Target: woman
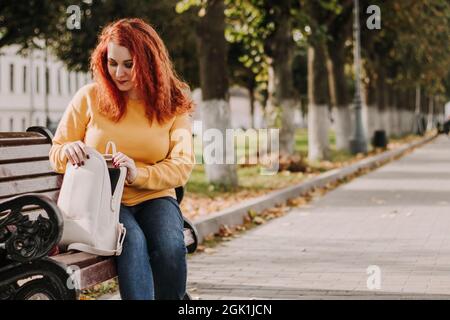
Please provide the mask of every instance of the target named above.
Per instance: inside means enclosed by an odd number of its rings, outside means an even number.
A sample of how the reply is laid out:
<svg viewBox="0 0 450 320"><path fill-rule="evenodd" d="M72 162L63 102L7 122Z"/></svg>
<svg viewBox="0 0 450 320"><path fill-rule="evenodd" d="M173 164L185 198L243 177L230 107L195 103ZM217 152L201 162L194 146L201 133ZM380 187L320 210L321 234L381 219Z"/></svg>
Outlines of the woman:
<svg viewBox="0 0 450 320"><path fill-rule="evenodd" d="M80 89L69 104L57 128L50 153L50 160L54 171L64 173L67 160L76 166L83 166L87 158L84 146L92 147L104 154L107 141L114 141L119 152L113 155L113 164L117 167L127 167L127 174L119 218L127 230L122 253L117 259L117 269L121 299L182 299L186 289L186 251L183 235L183 218L176 200L174 188L187 182L194 164L194 158L190 116L193 106L187 92L187 85L178 79L173 69L164 44L153 28L140 19L122 19L107 26L100 35L99 42L91 57L91 67L95 82Z"/></svg>

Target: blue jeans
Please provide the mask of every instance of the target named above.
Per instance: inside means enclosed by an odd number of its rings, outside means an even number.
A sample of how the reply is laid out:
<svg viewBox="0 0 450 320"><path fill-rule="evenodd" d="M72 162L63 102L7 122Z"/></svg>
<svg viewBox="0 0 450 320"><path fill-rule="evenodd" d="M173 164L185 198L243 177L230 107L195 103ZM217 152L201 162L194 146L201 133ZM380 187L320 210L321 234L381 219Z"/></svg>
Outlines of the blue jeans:
<svg viewBox="0 0 450 320"><path fill-rule="evenodd" d="M146 300L161 299L180 300L184 297L186 290L187 269L186 262L186 248L184 243L183 224L183 217L177 202L173 197L163 197L145 201L135 206L129 206L121 205L120 216L120 222L124 224L127 233L123 245L122 254L116 258L120 293L123 300Z"/></svg>

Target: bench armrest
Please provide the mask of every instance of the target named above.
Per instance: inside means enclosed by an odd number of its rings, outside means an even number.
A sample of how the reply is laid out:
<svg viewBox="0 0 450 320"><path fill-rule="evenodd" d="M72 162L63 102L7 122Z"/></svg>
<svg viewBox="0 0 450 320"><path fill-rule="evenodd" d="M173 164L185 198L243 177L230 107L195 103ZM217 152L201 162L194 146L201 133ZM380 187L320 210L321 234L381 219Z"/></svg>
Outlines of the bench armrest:
<svg viewBox="0 0 450 320"><path fill-rule="evenodd" d="M198 243L198 234L196 229L193 223L185 217L183 217L184 221L184 231L185 243L188 253L192 253L196 251Z"/></svg>
<svg viewBox="0 0 450 320"><path fill-rule="evenodd" d="M6 257L12 260L20 262L26 262L41 258L47 255L54 246L58 244L62 236L63 220L62 215L56 204L49 197L39 194L27 194L9 200L0 204L0 249L6 250ZM29 216L23 209L26 206L32 206L45 211L47 218L40 214L37 219L31 220Z"/></svg>

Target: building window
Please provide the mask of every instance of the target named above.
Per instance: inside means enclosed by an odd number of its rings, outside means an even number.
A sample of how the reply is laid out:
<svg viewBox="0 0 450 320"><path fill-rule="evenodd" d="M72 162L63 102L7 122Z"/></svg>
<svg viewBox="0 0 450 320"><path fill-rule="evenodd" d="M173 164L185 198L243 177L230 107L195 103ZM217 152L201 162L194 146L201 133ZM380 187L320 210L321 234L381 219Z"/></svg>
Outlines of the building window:
<svg viewBox="0 0 450 320"><path fill-rule="evenodd" d="M39 87L40 82L39 80L40 72L39 67L36 67L36 93L39 93L40 89L40 85Z"/></svg>
<svg viewBox="0 0 450 320"><path fill-rule="evenodd" d="M61 69L58 69L57 72L57 87L58 93L61 97L62 94L61 81Z"/></svg>
<svg viewBox="0 0 450 320"><path fill-rule="evenodd" d="M24 118L22 118L22 131L25 131L26 129L26 119Z"/></svg>
<svg viewBox="0 0 450 320"><path fill-rule="evenodd" d="M76 85L76 91L78 91L80 82L81 78L80 80L80 75L79 73L75 73Z"/></svg>
<svg viewBox="0 0 450 320"><path fill-rule="evenodd" d="M45 80L46 90L46 94L50 94L50 72L48 67L46 67L45 70Z"/></svg>
<svg viewBox="0 0 450 320"><path fill-rule="evenodd" d="M10 91L13 92L14 92L14 64L10 64Z"/></svg>
<svg viewBox="0 0 450 320"><path fill-rule="evenodd" d="M68 78L68 93L70 94L72 91L72 83L71 78L71 74L68 70L67 74Z"/></svg>
<svg viewBox="0 0 450 320"><path fill-rule="evenodd" d="M23 92L26 93L27 91L27 66L23 66Z"/></svg>
<svg viewBox="0 0 450 320"><path fill-rule="evenodd" d="M8 131L13 131L14 127L13 129L14 123L14 119L12 118L10 118L10 130Z"/></svg>

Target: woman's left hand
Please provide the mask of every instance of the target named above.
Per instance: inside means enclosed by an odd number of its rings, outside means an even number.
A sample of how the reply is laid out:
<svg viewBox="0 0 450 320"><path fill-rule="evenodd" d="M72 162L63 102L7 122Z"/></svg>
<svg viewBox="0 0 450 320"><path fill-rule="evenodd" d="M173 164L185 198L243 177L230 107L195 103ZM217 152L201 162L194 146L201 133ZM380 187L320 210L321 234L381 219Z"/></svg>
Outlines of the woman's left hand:
<svg viewBox="0 0 450 320"><path fill-rule="evenodd" d="M115 153L112 158L114 167L125 167L128 169L126 179L128 183L130 183L134 182L137 177L138 170L133 159L132 159L126 155L120 152Z"/></svg>

